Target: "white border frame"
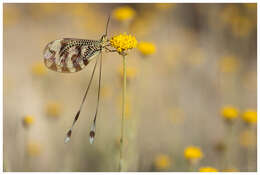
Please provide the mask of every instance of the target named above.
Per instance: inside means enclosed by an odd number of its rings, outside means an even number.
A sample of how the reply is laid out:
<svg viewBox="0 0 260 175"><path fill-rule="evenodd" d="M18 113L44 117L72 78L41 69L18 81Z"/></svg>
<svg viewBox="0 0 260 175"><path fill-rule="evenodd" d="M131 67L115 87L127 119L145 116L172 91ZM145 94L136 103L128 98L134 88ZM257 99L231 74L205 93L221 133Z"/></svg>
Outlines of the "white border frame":
<svg viewBox="0 0 260 175"><path fill-rule="evenodd" d="M221 0L221 1L198 0L172 0L174 1L164 0L159 1L157 0L122 0L118 1L114 0L101 0L103 1L97 0L98 1L82 0L71 1L69 0L52 0L54 1L46 0L29 0L25 1L21 0L3 0L0 7L1 13L1 17L0 22L2 27L0 31L1 31L1 41L0 52L1 56L0 67L1 68L0 75L2 78L0 90L2 94L1 107L0 106L2 116L2 120L0 120L1 129L0 132L1 136L0 153L1 157L0 162L1 173L3 170L3 3L168 3L223 3L257 3L257 0L233 0L225 1ZM259 61L258 57L259 49L259 20L259 10L257 10L257 90L259 93L260 82ZM258 149L257 154L257 172L238 172L234 174L240 174L246 175L245 174L255 175L260 171L259 156L260 154ZM260 137L259 128L259 121L257 124L257 148L259 148L260 142L259 135ZM48 174L60 173L58 174L83 174L83 172L53 172ZM102 175L113 174L117 174L117 172L105 172L99 173L87 172L85 173L92 174L98 174ZM201 172L173 172L172 173L177 174L184 175L191 174L197 174ZM260 106L259 101L259 97L257 94L257 109L259 112ZM142 174L153 174L156 172L143 172L139 172ZM165 173L157 172L155 173L161 175L170 174L171 172ZM33 172L39 174L47 174L47 172ZM137 174L130 172L123 172L123 174ZM221 172L221 174L226 174L230 175L231 173L227 173ZM26 174L29 172L22 173L18 172L21 174ZM259 9L259 4L257 4L257 9ZM9 172L13 174L18 174L14 172ZM207 172L203 174L208 174Z"/></svg>

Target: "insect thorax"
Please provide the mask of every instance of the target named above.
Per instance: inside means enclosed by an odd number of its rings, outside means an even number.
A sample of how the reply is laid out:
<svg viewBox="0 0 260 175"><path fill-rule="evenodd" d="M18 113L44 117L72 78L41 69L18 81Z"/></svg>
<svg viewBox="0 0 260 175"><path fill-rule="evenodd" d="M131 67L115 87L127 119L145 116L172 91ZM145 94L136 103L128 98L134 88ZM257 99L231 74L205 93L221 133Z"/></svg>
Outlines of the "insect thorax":
<svg viewBox="0 0 260 175"><path fill-rule="evenodd" d="M71 48L75 46L78 47L85 46L93 50L100 50L101 48L100 41L94 40L90 40L80 39L78 40L73 40L68 42L66 46L63 49L62 48L60 52L61 56L64 52L65 51L66 51Z"/></svg>

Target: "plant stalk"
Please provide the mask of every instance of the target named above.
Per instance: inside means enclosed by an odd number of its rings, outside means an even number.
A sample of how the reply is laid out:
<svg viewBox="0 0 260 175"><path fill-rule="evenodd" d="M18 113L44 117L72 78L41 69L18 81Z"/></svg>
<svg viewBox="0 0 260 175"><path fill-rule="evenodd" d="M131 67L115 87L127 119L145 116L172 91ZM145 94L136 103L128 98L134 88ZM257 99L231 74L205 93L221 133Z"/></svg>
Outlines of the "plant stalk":
<svg viewBox="0 0 260 175"><path fill-rule="evenodd" d="M123 82L122 99L122 111L121 126L121 130L120 147L120 153L119 168L119 172L121 172L123 168L123 151L124 135L124 123L126 111L125 112L126 106L126 58L124 54L123 56Z"/></svg>

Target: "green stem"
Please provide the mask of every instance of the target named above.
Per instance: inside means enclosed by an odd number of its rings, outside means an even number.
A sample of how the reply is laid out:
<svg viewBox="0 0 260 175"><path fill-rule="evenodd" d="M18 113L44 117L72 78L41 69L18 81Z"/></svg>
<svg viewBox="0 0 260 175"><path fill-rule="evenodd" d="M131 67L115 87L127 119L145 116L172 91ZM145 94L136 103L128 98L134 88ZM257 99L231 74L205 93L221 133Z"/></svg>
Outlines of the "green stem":
<svg viewBox="0 0 260 175"><path fill-rule="evenodd" d="M119 171L121 172L123 168L123 152L124 130L124 123L126 111L125 110L126 104L125 99L126 101L126 59L124 55L123 57L123 83L122 100L122 113L121 126L121 130L120 147L120 154L119 167Z"/></svg>

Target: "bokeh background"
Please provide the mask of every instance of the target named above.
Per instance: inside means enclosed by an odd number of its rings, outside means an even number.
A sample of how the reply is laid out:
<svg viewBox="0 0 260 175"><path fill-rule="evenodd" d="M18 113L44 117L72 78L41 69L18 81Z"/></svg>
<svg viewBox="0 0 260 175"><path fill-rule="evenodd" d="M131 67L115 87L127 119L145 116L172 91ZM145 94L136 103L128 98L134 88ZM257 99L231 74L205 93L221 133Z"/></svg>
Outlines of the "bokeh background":
<svg viewBox="0 0 260 175"><path fill-rule="evenodd" d="M73 133L71 143L64 144L65 135L72 122L80 104L89 80L94 64L90 64L83 70L77 73L67 74L58 73L46 69L43 63L43 49L48 42L65 37L89 39L99 39L104 32L108 14L112 14L108 32L109 37L123 33L132 34L138 41L138 48L129 51L127 58L127 101L125 158L124 171L256 171L257 72L257 4L103 4L8 4L3 5L4 32L3 45L4 57L3 61L4 71L4 116L3 120L4 136L4 171L117 171L119 158L119 142L121 122L122 59L117 53L107 53L103 55L103 70L100 111L98 116L95 143L91 145L88 137L94 114L97 95L98 79L97 73L86 103Z"/></svg>

